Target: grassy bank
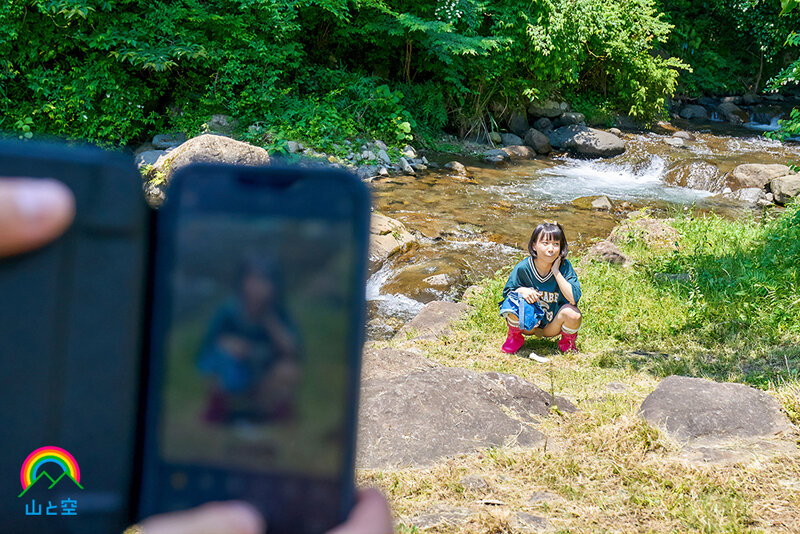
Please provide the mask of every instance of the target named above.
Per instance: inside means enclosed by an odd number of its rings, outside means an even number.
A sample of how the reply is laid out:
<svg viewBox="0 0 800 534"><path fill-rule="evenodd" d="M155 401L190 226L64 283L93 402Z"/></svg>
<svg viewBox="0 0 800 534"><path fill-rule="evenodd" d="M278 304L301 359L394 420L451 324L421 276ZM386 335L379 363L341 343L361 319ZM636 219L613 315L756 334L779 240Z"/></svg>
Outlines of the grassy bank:
<svg viewBox="0 0 800 534"><path fill-rule="evenodd" d="M800 458L761 458L747 465L693 466L680 459L679 446L638 419L638 406L663 376L678 374L745 383L773 393L795 424L800 423L800 326L796 318L800 313L800 206L796 205L759 223L754 220L729 221L716 217L677 216L671 223L679 232L678 248L648 248L637 234L621 246L634 261L628 268L577 259L583 290L581 305L585 318L579 339L580 354L558 355L553 341L529 340L517 356L499 351L506 330L496 311L507 271L483 282L470 301L473 311L443 340L416 344L439 363L479 370L495 370L521 375L544 389L571 398L581 410L575 414L555 414L540 425L549 438L546 446L527 450L504 447L450 459L430 469L361 472L361 481L384 488L403 522L436 503L468 508L475 513L463 528L443 531L514 533L512 517L517 510L548 518L558 532L755 532L800 530ZM475 492L460 482L466 474L478 475L489 483L489 489ZM555 355L552 364L538 364L526 358L530 351ZM556 499L529 503L532 493L545 490ZM484 498L500 500L502 505L478 504Z"/></svg>

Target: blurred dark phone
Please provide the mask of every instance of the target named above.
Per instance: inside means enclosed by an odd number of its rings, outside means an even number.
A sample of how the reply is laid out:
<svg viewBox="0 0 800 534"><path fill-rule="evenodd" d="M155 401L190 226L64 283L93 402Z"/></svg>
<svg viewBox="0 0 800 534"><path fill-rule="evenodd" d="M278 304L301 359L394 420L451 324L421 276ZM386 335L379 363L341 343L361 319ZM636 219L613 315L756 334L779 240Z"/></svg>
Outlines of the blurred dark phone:
<svg viewBox="0 0 800 534"><path fill-rule="evenodd" d="M153 251L153 308L140 511L143 516L191 507L210 500L243 499L255 504L265 515L270 534L320 534L342 522L352 505L357 396L364 320L364 292L369 205L367 187L348 173L326 169L254 168L200 165L177 172L171 184L167 201L158 214Z"/></svg>
<svg viewBox="0 0 800 534"><path fill-rule="evenodd" d="M63 236L47 246L22 255L0 259L0 530L3 534L60 532L67 533L119 532L131 518L130 509L142 334L149 211L141 194L141 180L129 156L92 148L50 144L4 142L0 144L0 177L54 178L66 183L76 198L76 219Z"/></svg>
<svg viewBox="0 0 800 534"><path fill-rule="evenodd" d="M251 169L206 166L186 169L176 175L163 210L155 216L144 204L139 176L130 157L93 148L48 144L0 142L0 176L53 177L68 185L76 197L76 220L62 237L41 249L0 261L0 533L118 533L136 519L220 499L248 499L266 514L271 533L323 532L344 518L353 501L353 459L360 351L363 339L364 289L369 203L365 185L348 174L333 170Z"/></svg>

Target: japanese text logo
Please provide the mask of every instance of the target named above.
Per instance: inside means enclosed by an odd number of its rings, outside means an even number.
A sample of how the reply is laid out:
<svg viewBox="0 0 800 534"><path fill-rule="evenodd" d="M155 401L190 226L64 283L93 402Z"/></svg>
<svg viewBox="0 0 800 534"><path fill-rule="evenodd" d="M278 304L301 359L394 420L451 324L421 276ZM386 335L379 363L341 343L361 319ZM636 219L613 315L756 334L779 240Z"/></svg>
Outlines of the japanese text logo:
<svg viewBox="0 0 800 534"><path fill-rule="evenodd" d="M31 452L23 463L20 472L20 481L23 491L17 496L22 497L35 487L39 490L43 489L50 490L56 489L65 490L83 489L80 483L80 470L76 459L68 452L61 448L53 446L45 446ZM42 514L42 503L37 504L35 499L32 499L30 505L26 504L25 509L26 515L40 516L45 515L51 516L56 515L73 516L77 515L77 500L72 498L64 498L59 501L56 497L55 503L49 499Z"/></svg>

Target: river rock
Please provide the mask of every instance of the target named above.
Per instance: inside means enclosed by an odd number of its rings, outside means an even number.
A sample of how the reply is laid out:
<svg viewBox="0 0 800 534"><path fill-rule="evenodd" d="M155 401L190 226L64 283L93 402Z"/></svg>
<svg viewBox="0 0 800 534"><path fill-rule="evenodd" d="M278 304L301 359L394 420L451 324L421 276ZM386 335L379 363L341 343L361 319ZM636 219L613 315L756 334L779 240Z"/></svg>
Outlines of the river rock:
<svg viewBox="0 0 800 534"><path fill-rule="evenodd" d="M766 194L763 188L753 187L751 188L743 188L723 195L723 196L748 204L757 204L760 200L764 199Z"/></svg>
<svg viewBox="0 0 800 534"><path fill-rule="evenodd" d="M668 137L663 139L663 142L668 145L674 147L678 148L679 147L684 147L685 144L683 139L682 138L672 137Z"/></svg>
<svg viewBox="0 0 800 534"><path fill-rule="evenodd" d="M757 95L752 94L748 93L749 94L745 94L742 98L742 103L745 105L754 105L758 104L761 100L759 96Z"/></svg>
<svg viewBox="0 0 800 534"><path fill-rule="evenodd" d="M507 155L509 160L528 159L533 159L536 155L536 151L528 146L522 145L513 145L499 149Z"/></svg>
<svg viewBox="0 0 800 534"><path fill-rule="evenodd" d="M701 96L697 101L699 105L709 108L714 108L720 103L719 99L714 98L707 96Z"/></svg>
<svg viewBox="0 0 800 534"><path fill-rule="evenodd" d="M529 105L527 110L529 115L536 117L540 117L553 118L558 117L564 113L567 109L566 103L554 101L555 100L547 100L543 102L532 103Z"/></svg>
<svg viewBox="0 0 800 534"><path fill-rule="evenodd" d="M453 174L460 176L468 176L468 171L464 165L457 161L450 161L444 165L444 168L451 170Z"/></svg>
<svg viewBox="0 0 800 534"><path fill-rule="evenodd" d="M675 440L689 442L696 440L717 441L738 438L772 438L781 433L789 433L792 429L777 400L766 393L742 384L730 383L719 383L704 379L672 375L661 381L655 390L645 399L640 408L640 414L646 421L662 430Z"/></svg>
<svg viewBox="0 0 800 534"><path fill-rule="evenodd" d="M178 146L187 141L185 134L181 132L176 132L172 133L155 135L152 140L153 147L157 150L167 150Z"/></svg>
<svg viewBox="0 0 800 534"><path fill-rule="evenodd" d="M402 158L399 158L399 165L401 170L407 174L411 175L415 175L415 171L404 157L400 157Z"/></svg>
<svg viewBox="0 0 800 534"><path fill-rule="evenodd" d="M603 240L593 245L587 252L587 257L593 260L598 261L605 262L613 264L626 265L630 263L629 258L614 244L607 240Z"/></svg>
<svg viewBox="0 0 800 534"><path fill-rule="evenodd" d="M574 412L576 407L566 399L553 397L533 384L515 376L501 373L482 373L454 367L438 367L401 376L368 380L362 387L361 398L357 465L362 468L381 469L405 466L421 467L431 465L444 457L470 452L483 447L501 446L508 443L524 446L534 446L544 442L545 436L530 426L539 418L548 415L554 403L561 411Z"/></svg>
<svg viewBox="0 0 800 534"><path fill-rule="evenodd" d="M553 150L547 137L545 134L534 128L530 128L526 133L524 139L524 144L534 149L535 149L538 154L547 154Z"/></svg>
<svg viewBox="0 0 800 534"><path fill-rule="evenodd" d="M401 328L395 336L397 340L404 341L412 339L433 339L440 336L450 334L449 322L460 319L468 309L468 304L461 302L434 301L426 304L420 312L408 323Z"/></svg>
<svg viewBox="0 0 800 534"><path fill-rule="evenodd" d="M790 199L800 195L800 175L792 175L776 178L770 181L770 189L776 203L783 205L787 203Z"/></svg>
<svg viewBox="0 0 800 534"><path fill-rule="evenodd" d="M507 162L510 158L508 154L501 149L493 149L487 151L482 154L485 161L496 164L501 164Z"/></svg>
<svg viewBox="0 0 800 534"><path fill-rule="evenodd" d="M221 136L210 134L204 134L193 138L159 157L147 176L154 177L156 173L163 173L165 179L169 180L174 172L192 163L222 163L240 165L267 165L270 161L268 152L262 148Z"/></svg>
<svg viewBox="0 0 800 534"><path fill-rule="evenodd" d="M413 244L416 240L413 235L409 232L401 222L378 213L373 213L371 219L369 253L370 271L376 270L383 262L394 254L405 250Z"/></svg>
<svg viewBox="0 0 800 534"><path fill-rule="evenodd" d="M523 144L523 139L517 135L513 133L501 133L501 140L502 144L506 146L521 145Z"/></svg>
<svg viewBox="0 0 800 534"><path fill-rule="evenodd" d="M239 125L239 121L230 116L222 114L215 114L202 126L202 130L207 133L230 137Z"/></svg>
<svg viewBox="0 0 800 534"><path fill-rule="evenodd" d="M763 188L775 178L793 174L791 170L788 166L779 164L740 164L727 176L727 185L733 190L744 188L754 187Z"/></svg>
<svg viewBox="0 0 800 534"><path fill-rule="evenodd" d="M613 209L613 205L610 199L606 195L602 195L595 199L591 203L591 207L598 210L605 211L610 211Z"/></svg>
<svg viewBox="0 0 800 534"><path fill-rule="evenodd" d="M374 343L367 343L364 347L362 359L362 367L361 374L362 382L374 378L386 378L405 375L412 372L430 369L440 365L415 352L390 348L376 348Z"/></svg>
<svg viewBox="0 0 800 534"><path fill-rule="evenodd" d="M585 118L584 114L577 112L565 112L557 121L558 126L567 125L576 125L585 124Z"/></svg>
<svg viewBox="0 0 800 534"><path fill-rule="evenodd" d="M530 127L528 123L527 118L524 112L516 111L511 113L508 126L509 130L520 137L524 136L527 131Z"/></svg>
<svg viewBox="0 0 800 534"><path fill-rule="evenodd" d="M149 150L136 155L135 161L137 168L141 169L142 167L151 166L155 164L159 157L167 153L165 150Z"/></svg>
<svg viewBox="0 0 800 534"><path fill-rule="evenodd" d="M379 149L377 156L380 161L384 164L387 165L391 164L391 160L388 154L385 149Z"/></svg>
<svg viewBox="0 0 800 534"><path fill-rule="evenodd" d="M681 118L689 120L697 119L704 120L708 118L708 113L705 107L700 105L692 104L688 104L682 108L679 114Z"/></svg>
<svg viewBox="0 0 800 534"><path fill-rule="evenodd" d="M647 217L641 217L639 218L629 218L624 221L612 231L609 237L609 241L613 243L625 242L633 240L642 240L647 246L657 248L677 248L677 242L679 241L680 235L676 229L669 225L670 219L654 219Z"/></svg>
<svg viewBox="0 0 800 534"><path fill-rule="evenodd" d="M618 128L614 127L608 129L608 132L616 136L620 136L622 135L622 131Z"/></svg>
<svg viewBox="0 0 800 534"><path fill-rule="evenodd" d="M378 176L380 167L376 165L361 165L356 170L356 174L361 180L369 182Z"/></svg>
<svg viewBox="0 0 800 534"><path fill-rule="evenodd" d="M684 131L680 130L682 131L677 131L672 134L672 137L682 139L688 141L695 141L695 136L688 132Z"/></svg>
<svg viewBox="0 0 800 534"><path fill-rule="evenodd" d="M544 133L549 133L553 128L552 121L545 117L543 117L538 119L534 122L533 127L540 131Z"/></svg>
<svg viewBox="0 0 800 534"><path fill-rule="evenodd" d="M723 102L716 108L721 118L733 124L741 124L749 122L750 118L747 112L744 111L735 104L731 102Z"/></svg>
<svg viewBox="0 0 800 534"><path fill-rule="evenodd" d="M493 131L494 132L490 132L489 137L490 141L495 144L501 144L502 142L502 137L500 133Z"/></svg>
<svg viewBox="0 0 800 534"><path fill-rule="evenodd" d="M567 149L582 156L593 157L611 157L621 154L625 151L625 144L620 138L610 133L584 126L572 125L561 127L552 132L548 137L552 146L558 148Z"/></svg>

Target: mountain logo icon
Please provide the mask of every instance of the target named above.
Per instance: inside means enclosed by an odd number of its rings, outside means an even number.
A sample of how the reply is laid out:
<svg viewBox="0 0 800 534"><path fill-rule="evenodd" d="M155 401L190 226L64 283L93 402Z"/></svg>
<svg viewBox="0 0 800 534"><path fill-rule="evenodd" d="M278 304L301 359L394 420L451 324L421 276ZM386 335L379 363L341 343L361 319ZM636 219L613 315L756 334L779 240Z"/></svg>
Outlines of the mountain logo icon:
<svg viewBox="0 0 800 534"><path fill-rule="evenodd" d="M47 489L54 489L57 485L62 487L71 483L80 489L84 489L68 472L62 472L60 476L54 479L46 471L42 471L33 482L18 495L18 498L21 497L38 483L41 487L46 485Z"/></svg>
<svg viewBox="0 0 800 534"><path fill-rule="evenodd" d="M77 462L71 454L62 448L51 446L45 446L30 453L23 463L20 473L20 480L23 490L17 497L22 497L31 487L37 484L41 487L46 484L48 489L52 489L57 486L71 485L69 481L80 489L84 489L80 482L80 470ZM51 469L57 469L58 475L55 479L44 468L45 464Z"/></svg>

